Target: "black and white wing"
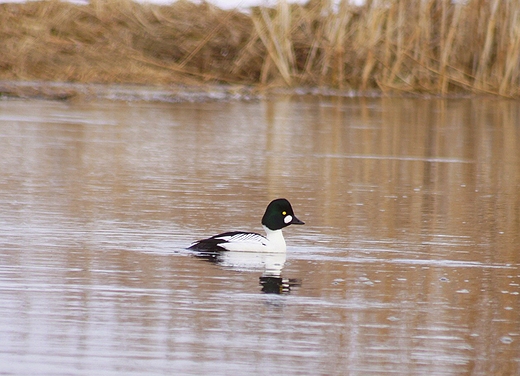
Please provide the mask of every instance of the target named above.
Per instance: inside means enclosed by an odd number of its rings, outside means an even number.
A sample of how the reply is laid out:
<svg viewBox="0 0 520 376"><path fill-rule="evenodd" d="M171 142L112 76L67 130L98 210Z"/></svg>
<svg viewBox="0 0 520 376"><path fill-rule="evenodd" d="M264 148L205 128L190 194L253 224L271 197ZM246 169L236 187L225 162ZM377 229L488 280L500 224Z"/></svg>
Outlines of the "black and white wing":
<svg viewBox="0 0 520 376"><path fill-rule="evenodd" d="M261 251L268 245L268 240L262 235L254 233L236 231L234 232L227 232L205 239L197 241L190 245L189 249L205 252L236 251L234 250L251 251Z"/></svg>

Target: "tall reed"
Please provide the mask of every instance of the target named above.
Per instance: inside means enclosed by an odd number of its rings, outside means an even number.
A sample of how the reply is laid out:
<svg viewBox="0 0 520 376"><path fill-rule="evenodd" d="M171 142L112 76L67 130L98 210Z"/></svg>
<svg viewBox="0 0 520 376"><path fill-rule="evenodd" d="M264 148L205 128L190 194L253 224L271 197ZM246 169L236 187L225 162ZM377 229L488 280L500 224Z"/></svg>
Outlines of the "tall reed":
<svg viewBox="0 0 520 376"><path fill-rule="evenodd" d="M85 6L52 0L19 4L0 4L0 79L59 80L94 82L196 83L210 81L271 86L319 86L361 91L406 92L442 94L469 92L520 97L520 2L496 0L366 0L362 7L349 0L311 0L302 6L282 0L273 8L257 7L244 12L223 10L207 3L195 4L180 0L168 6L133 2L129 0L94 0Z"/></svg>

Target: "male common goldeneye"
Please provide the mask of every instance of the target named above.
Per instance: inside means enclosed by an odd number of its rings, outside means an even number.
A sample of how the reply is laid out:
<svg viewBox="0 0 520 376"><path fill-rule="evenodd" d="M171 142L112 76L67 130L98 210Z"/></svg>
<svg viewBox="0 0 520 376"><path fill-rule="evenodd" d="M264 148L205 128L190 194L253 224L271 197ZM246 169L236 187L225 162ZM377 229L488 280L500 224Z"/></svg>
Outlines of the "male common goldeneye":
<svg viewBox="0 0 520 376"><path fill-rule="evenodd" d="M292 207L288 200L281 198L272 201L267 207L262 220L262 224L266 232L265 237L257 233L236 231L223 233L215 236L192 243L188 249L199 251L205 253L214 253L224 251L274 252L286 252L286 244L281 229L292 224L305 224L294 215Z"/></svg>

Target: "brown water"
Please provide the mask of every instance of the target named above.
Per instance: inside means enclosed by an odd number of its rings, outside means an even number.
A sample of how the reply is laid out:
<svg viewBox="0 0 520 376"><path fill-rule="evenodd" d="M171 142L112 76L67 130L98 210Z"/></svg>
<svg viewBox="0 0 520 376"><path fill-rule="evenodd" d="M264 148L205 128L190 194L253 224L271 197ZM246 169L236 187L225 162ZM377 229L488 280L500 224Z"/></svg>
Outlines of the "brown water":
<svg viewBox="0 0 520 376"><path fill-rule="evenodd" d="M278 97L270 101L178 104L103 102L74 103L10 100L0 101L0 373L12 375L226 375L230 374L287 375L520 375L520 102L486 99L390 99ZM193 257L184 249L194 240L228 230L262 231L259 222L268 201L287 196L305 226L291 226L284 231L288 247L287 260L278 260L282 277L302 280L283 294L264 294L259 283L267 261L256 259L215 264Z"/></svg>

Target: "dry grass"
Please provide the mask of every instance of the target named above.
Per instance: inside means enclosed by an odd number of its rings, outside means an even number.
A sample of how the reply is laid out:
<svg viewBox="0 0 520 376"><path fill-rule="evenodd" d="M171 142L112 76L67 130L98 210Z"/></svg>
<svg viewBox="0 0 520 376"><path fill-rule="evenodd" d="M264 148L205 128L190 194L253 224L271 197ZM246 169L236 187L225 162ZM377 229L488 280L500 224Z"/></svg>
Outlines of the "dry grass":
<svg viewBox="0 0 520 376"><path fill-rule="evenodd" d="M380 90L384 92L414 92L444 94L463 92L490 93L510 97L520 97L520 2L495 0L467 0L454 3L450 0L367 0L364 6L356 7L348 1L310 0L306 5L290 5L284 0L280 0L276 8L252 8L249 13L222 10L206 3L197 5L181 0L168 6L135 3L129 0L93 0L87 6L55 1L33 2L18 4L0 4L0 80L34 80L111 83L192 84L212 82L290 87L299 86L317 86L353 90Z"/></svg>

